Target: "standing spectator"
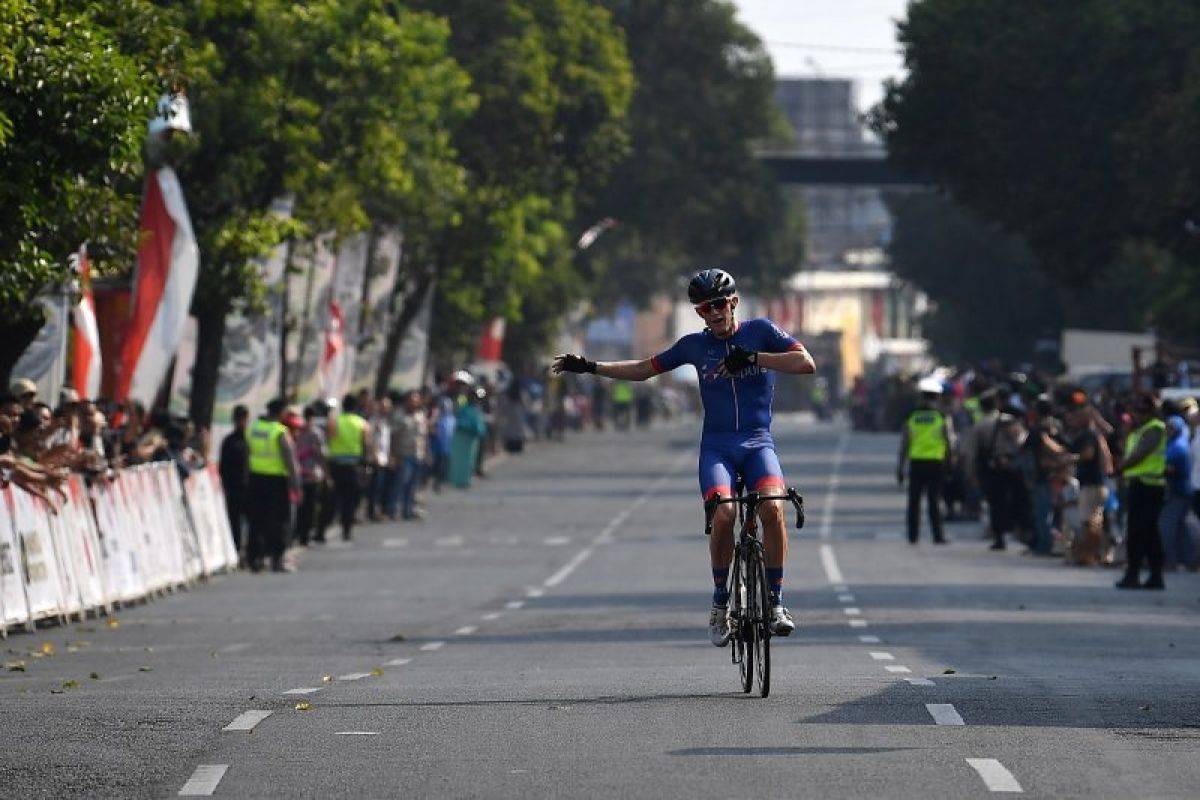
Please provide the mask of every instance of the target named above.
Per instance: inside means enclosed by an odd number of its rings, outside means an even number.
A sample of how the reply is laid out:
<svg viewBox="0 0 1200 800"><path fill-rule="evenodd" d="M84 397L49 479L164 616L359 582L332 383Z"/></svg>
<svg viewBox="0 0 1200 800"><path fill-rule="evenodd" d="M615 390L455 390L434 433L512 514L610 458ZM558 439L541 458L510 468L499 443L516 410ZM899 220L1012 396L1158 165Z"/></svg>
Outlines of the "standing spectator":
<svg viewBox="0 0 1200 800"><path fill-rule="evenodd" d="M1135 399L1133 407L1133 429L1129 434L1118 468L1122 476L1128 481L1127 500L1127 565L1125 575L1115 586L1122 589L1163 589L1163 551L1157 523L1163 507L1166 440L1165 425L1157 415L1157 403L1151 395L1140 395ZM1149 564L1150 576L1145 583L1138 582L1143 563Z"/></svg>
<svg viewBox="0 0 1200 800"><path fill-rule="evenodd" d="M481 443L487 432L486 422L480 407L485 392L481 387L468 394L467 402L463 403L457 413L455 430L452 443L449 476L451 484L460 488L466 488L470 486L474 466L477 460Z"/></svg>
<svg viewBox="0 0 1200 800"><path fill-rule="evenodd" d="M1070 451L1076 456L1075 476L1079 483L1079 507L1080 527L1077 541L1073 541L1068 556L1074 563L1096 565L1103 560L1105 548L1103 528L1104 509L1109 491L1105 481L1112 468L1110 455L1104 438L1095 429L1092 421L1093 411L1084 392L1074 392L1071 397L1065 420Z"/></svg>
<svg viewBox="0 0 1200 800"><path fill-rule="evenodd" d="M1193 489L1191 481L1192 464L1188 440L1188 428L1182 417L1173 414L1166 420L1166 433L1168 442L1165 453L1165 497L1159 524L1164 550L1165 561L1169 568L1182 565L1193 571L1197 565L1196 549L1188 519Z"/></svg>
<svg viewBox="0 0 1200 800"><path fill-rule="evenodd" d="M33 381L27 378L18 378L11 383L10 390L11 396L25 409L31 408L37 399L37 386Z"/></svg>
<svg viewBox="0 0 1200 800"><path fill-rule="evenodd" d="M953 450L954 438L952 423L937 407L943 385L935 378L925 378L919 384L920 399L918 406L909 416L902 430L896 480L903 485L905 463L909 468L909 482L906 520L908 541L915 545L918 540L921 495L926 494L929 518L934 544L945 544L940 505L943 481L947 464Z"/></svg>
<svg viewBox="0 0 1200 800"><path fill-rule="evenodd" d="M506 451L510 453L519 453L523 451L527 436L527 416L525 398L520 382L514 378L499 399L497 417L501 437Z"/></svg>
<svg viewBox="0 0 1200 800"><path fill-rule="evenodd" d="M313 542L324 543L325 525L317 525L317 509L329 503L327 487L328 474L325 435L316 423L317 409L311 405L304 409L302 426L294 434L296 455L301 481L301 499L297 513L293 539L302 546L307 546L311 536ZM313 533L314 524L318 529Z"/></svg>
<svg viewBox="0 0 1200 800"><path fill-rule="evenodd" d="M340 411L330 415L328 440L329 464L333 485L333 504L339 512L343 541L351 540L355 516L361 497L360 475L367 454L373 452L368 422L358 413L359 403L355 396L348 394L344 399Z"/></svg>
<svg viewBox="0 0 1200 800"><path fill-rule="evenodd" d="M1052 517L1054 510L1052 479L1063 462L1070 454L1058 434L1058 422L1053 416L1053 405L1049 396L1042 394L1036 398L1030 420L1030 430L1025 443L1032 469L1032 505L1034 538L1030 544L1031 554L1045 556L1051 555L1053 550Z"/></svg>
<svg viewBox="0 0 1200 800"><path fill-rule="evenodd" d="M448 479L448 472L452 439L456 422L457 409L455 397L449 389L439 393L430 400L431 412L429 418L429 475L434 492L440 492L442 484Z"/></svg>
<svg viewBox="0 0 1200 800"><path fill-rule="evenodd" d="M613 410L613 419L614 427L618 430L626 431L631 428L634 397L634 388L627 382L621 381L613 384L611 388L611 399Z"/></svg>
<svg viewBox="0 0 1200 800"><path fill-rule="evenodd" d="M243 533L246 510L246 494L249 472L249 444L246 436L249 419L249 409L244 405L238 405L233 408L232 417L233 429L222 441L219 457L219 473L224 493L227 513L235 547L245 560Z"/></svg>
<svg viewBox="0 0 1200 800"><path fill-rule="evenodd" d="M370 436L372 444L368 461L369 481L367 504L367 518L372 521L377 521L386 501L388 489L394 482L396 471L390 464L391 416L393 409L393 400L385 395L377 400L369 421Z"/></svg>
<svg viewBox="0 0 1200 800"><path fill-rule="evenodd" d="M396 475L390 487L385 509L388 516L394 520L398 504L403 520L417 520L423 515L416 505L416 492L422 478L422 474L427 456L428 424L420 392L413 390L404 395L401 411L393 425L391 447L391 461Z"/></svg>
<svg viewBox="0 0 1200 800"><path fill-rule="evenodd" d="M485 377L480 382L474 393L478 408L483 420L484 433L480 441L475 463L475 475L480 478L487 478L484 468L485 457L495 454L496 448L496 432L494 406L494 384Z"/></svg>
<svg viewBox="0 0 1200 800"><path fill-rule="evenodd" d="M294 459L294 451L290 435L282 420L286 406L286 400L278 398L268 404L265 415L251 425L246 434L249 445L249 473L247 508L250 524L247 558L252 572L262 571L265 557L269 557L272 572L288 572L292 570L283 561L291 518L291 500L300 493L299 475Z"/></svg>

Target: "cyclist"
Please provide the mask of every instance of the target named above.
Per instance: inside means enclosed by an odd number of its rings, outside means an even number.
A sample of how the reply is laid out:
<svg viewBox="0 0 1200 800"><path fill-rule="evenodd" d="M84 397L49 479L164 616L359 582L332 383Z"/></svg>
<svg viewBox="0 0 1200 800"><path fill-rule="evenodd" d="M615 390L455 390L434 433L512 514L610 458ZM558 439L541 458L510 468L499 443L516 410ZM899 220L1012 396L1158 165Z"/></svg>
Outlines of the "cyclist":
<svg viewBox="0 0 1200 800"><path fill-rule="evenodd" d="M595 362L573 353L555 356L553 372L591 373L613 379L641 381L689 363L699 372L704 418L699 464L700 487L706 504L716 496L731 497L734 477L740 472L748 490L776 494L786 489L770 430L775 373L814 374L815 364L803 345L765 317L738 323L734 317L739 301L733 276L721 269L706 269L696 274L689 283L688 296L706 326L704 330L684 336L664 352L642 360ZM724 647L729 641L727 578L733 556L735 512L731 503L715 506L710 551L714 591L709 627L712 644ZM796 626L782 599L783 569L787 552L786 526L781 500L759 505L771 600L771 631L786 637Z"/></svg>

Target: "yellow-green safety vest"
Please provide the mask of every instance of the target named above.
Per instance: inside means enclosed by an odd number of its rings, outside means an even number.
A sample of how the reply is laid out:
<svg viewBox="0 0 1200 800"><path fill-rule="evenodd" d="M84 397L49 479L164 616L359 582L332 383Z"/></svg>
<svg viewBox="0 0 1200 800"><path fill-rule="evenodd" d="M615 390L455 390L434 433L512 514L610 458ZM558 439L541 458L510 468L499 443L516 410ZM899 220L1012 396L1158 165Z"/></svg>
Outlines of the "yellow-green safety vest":
<svg viewBox="0 0 1200 800"><path fill-rule="evenodd" d="M331 458L342 461L361 460L364 452L363 433L368 424L360 415L351 412L339 414L331 420L330 426L329 453Z"/></svg>
<svg viewBox="0 0 1200 800"><path fill-rule="evenodd" d="M1165 484L1164 474L1165 470L1165 454L1167 439L1165 432L1165 423L1160 419L1155 418L1130 433L1127 438L1125 453L1132 454L1136 449L1141 437L1151 428L1157 429L1160 434L1158 445L1150 455L1124 473L1126 478L1136 478L1143 483L1159 486Z"/></svg>
<svg viewBox="0 0 1200 800"><path fill-rule="evenodd" d="M252 474L275 476L284 476L288 474L286 464L280 448L280 439L287 432L287 428L279 422L271 419L258 419L248 428L245 435L249 446L249 469Z"/></svg>
<svg viewBox="0 0 1200 800"><path fill-rule="evenodd" d="M612 392L612 399L614 403L632 403L634 399L634 392L632 386L626 382L618 382L614 384Z"/></svg>
<svg viewBox="0 0 1200 800"><path fill-rule="evenodd" d="M908 456L911 461L943 461L946 457L947 444L944 433L944 417L939 411L931 409L918 409L911 414L907 420L908 442Z"/></svg>
<svg viewBox="0 0 1200 800"><path fill-rule="evenodd" d="M963 404L964 408L968 413L973 425L977 424L983 416L980 400L977 396L967 397Z"/></svg>

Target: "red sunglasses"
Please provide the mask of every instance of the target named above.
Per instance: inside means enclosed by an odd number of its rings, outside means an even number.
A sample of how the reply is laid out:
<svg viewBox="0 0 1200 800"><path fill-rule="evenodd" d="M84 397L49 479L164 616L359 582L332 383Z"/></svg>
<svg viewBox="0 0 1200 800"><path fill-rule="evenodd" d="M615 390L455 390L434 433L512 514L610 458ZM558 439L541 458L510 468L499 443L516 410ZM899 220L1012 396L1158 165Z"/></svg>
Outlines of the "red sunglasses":
<svg viewBox="0 0 1200 800"><path fill-rule="evenodd" d="M702 316L714 311L723 311L730 305L730 299L725 297L722 297L694 305L695 311Z"/></svg>

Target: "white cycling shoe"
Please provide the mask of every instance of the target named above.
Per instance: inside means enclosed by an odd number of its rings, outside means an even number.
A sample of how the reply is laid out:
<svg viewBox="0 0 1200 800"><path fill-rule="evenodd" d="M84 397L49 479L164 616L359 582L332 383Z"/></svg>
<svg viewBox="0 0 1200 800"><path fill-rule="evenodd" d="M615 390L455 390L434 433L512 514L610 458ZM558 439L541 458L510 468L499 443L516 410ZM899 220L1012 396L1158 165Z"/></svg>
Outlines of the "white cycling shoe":
<svg viewBox="0 0 1200 800"><path fill-rule="evenodd" d="M773 635L784 637L788 636L794 631L796 626L788 609L780 605L776 605L772 610L769 623L770 630Z"/></svg>
<svg viewBox="0 0 1200 800"><path fill-rule="evenodd" d="M731 636L728 615L728 608L723 606L713 606L711 610L709 624L710 639L713 645L719 647L724 647L729 643Z"/></svg>

